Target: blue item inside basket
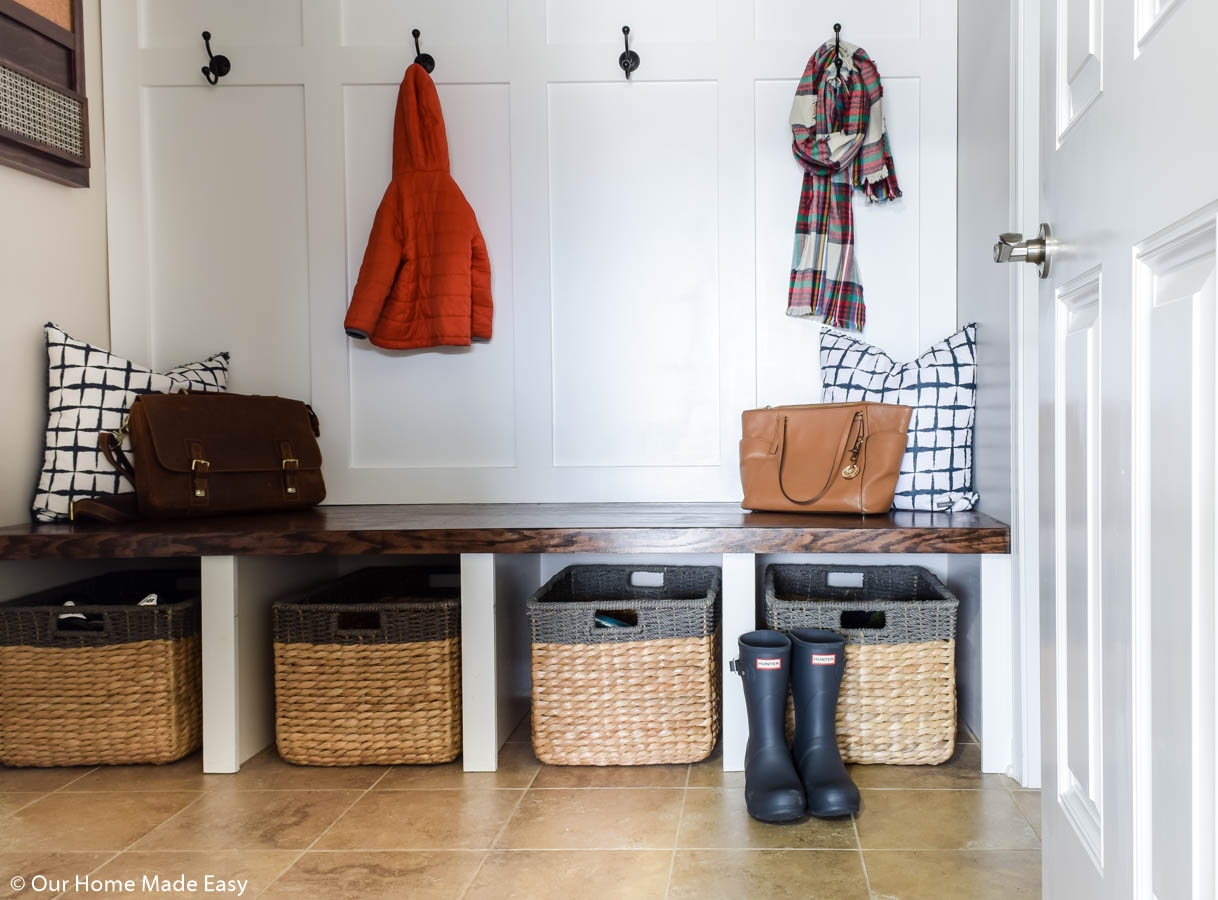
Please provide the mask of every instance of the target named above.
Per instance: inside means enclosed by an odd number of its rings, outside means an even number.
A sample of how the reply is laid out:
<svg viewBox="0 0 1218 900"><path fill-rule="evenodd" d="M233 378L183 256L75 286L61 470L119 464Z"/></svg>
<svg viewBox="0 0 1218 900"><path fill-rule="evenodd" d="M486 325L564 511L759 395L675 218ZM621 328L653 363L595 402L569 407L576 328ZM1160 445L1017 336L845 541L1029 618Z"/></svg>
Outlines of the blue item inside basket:
<svg viewBox="0 0 1218 900"><path fill-rule="evenodd" d="M633 627L637 626L637 620L633 623L626 621L622 618L615 617L601 611L595 613L594 620L597 627L608 628L616 628Z"/></svg>

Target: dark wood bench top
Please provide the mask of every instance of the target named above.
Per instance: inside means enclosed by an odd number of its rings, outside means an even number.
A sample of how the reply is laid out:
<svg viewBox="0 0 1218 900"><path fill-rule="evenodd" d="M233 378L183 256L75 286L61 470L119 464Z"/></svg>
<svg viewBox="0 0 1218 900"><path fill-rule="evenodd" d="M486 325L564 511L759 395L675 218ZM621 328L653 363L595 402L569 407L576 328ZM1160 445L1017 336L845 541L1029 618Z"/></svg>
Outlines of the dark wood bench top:
<svg viewBox="0 0 1218 900"><path fill-rule="evenodd" d="M745 553L803 552L1003 554L1009 552L1009 529L1004 523L980 513L895 513L870 517L822 514L748 513L731 503L565 503L326 506L304 512L192 520L114 524L17 525L0 529L0 559L136 558L229 555L249 556L579 552L626 553L668 552Z"/></svg>

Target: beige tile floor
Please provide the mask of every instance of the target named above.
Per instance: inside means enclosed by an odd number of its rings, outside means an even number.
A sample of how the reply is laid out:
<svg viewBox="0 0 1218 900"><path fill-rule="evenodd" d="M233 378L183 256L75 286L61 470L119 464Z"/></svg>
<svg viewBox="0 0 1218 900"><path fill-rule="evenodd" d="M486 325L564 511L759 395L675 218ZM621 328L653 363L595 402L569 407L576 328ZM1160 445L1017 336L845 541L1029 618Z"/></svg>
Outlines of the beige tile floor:
<svg viewBox="0 0 1218 900"><path fill-rule="evenodd" d="M979 774L979 747L965 730L953 761L939 767L854 767L853 774L863 793L863 810L856 818L770 827L747 818L740 775L722 773L717 757L697 765L614 769L541 766L532 754L524 724L502 751L497 773L466 774L457 764L437 767L302 768L288 765L268 750L233 776L203 776L199 756L166 767L30 770L0 769L0 897L57 895L55 890L37 890L28 880L38 874L67 881L64 897L234 896L201 890L204 876L248 883L243 896L303 900L474 898L593 900L601 898L903 898L1010 898L1040 894L1039 796L1004 777ZM200 881L199 890L151 894L77 890L74 881L182 876ZM12 889L16 877L28 879L23 891Z"/></svg>

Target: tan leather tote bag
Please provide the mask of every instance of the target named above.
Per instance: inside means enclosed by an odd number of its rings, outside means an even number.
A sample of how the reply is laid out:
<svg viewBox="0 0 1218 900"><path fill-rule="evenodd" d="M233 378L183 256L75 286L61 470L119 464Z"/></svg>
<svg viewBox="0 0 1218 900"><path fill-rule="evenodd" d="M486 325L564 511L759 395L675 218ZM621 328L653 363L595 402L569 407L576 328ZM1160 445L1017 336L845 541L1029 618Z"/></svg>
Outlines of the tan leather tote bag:
<svg viewBox="0 0 1218 900"><path fill-rule="evenodd" d="M743 508L760 511L815 512L870 514L887 513L890 508L907 440L907 430L912 412L911 407L870 402L854 402L773 407L744 411L740 453L741 478L744 491Z"/></svg>

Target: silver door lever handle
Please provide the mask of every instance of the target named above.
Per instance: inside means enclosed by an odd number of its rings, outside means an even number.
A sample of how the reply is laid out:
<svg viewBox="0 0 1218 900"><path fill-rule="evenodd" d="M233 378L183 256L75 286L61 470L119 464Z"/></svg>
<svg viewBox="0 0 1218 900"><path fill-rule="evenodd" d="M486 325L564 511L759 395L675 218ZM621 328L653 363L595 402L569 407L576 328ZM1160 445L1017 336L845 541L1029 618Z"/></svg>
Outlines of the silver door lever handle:
<svg viewBox="0 0 1218 900"><path fill-rule="evenodd" d="M1021 233L1005 233L1000 235L998 242L994 244L993 256L995 263L1026 262L1037 265L1040 279L1048 278L1051 266L1051 231L1048 224L1041 223L1037 238L1024 240Z"/></svg>

